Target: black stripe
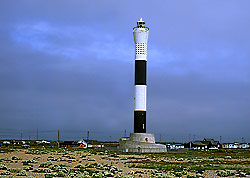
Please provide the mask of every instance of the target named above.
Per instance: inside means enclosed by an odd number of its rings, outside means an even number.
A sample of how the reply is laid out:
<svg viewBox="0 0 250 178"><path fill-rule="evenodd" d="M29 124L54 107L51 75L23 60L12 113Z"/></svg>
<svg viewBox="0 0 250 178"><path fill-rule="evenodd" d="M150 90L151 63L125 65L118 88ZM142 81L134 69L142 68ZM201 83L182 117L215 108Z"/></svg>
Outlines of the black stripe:
<svg viewBox="0 0 250 178"><path fill-rule="evenodd" d="M144 60L135 60L135 85L146 85L146 68L147 62Z"/></svg>
<svg viewBox="0 0 250 178"><path fill-rule="evenodd" d="M134 111L134 133L146 133L146 111ZM144 123L144 127L143 125Z"/></svg>

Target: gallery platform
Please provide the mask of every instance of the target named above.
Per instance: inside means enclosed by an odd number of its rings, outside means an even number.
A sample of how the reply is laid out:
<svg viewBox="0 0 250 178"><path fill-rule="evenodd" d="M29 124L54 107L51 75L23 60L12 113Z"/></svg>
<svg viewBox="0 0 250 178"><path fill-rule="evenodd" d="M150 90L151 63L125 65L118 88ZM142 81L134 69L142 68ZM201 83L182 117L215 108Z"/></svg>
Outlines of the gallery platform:
<svg viewBox="0 0 250 178"><path fill-rule="evenodd" d="M155 138L154 134L146 133L130 133L130 137L126 137L120 138L119 145L119 150L123 152L127 152L142 153L162 153L167 152L166 145L160 144L156 144L155 142Z"/></svg>

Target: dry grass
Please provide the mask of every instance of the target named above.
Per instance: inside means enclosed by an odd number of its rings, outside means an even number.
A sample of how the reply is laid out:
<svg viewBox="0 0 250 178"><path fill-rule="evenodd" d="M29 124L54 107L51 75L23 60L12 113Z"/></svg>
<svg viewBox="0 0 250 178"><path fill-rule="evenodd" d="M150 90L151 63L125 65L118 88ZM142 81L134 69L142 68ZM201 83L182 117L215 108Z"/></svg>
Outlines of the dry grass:
<svg viewBox="0 0 250 178"><path fill-rule="evenodd" d="M249 150L229 150L207 151L192 151L184 153L149 154L133 154L119 153L107 151L79 150L43 148L37 149L16 149L0 148L0 176L17 177L21 176L26 177L99 177L187 177L191 178L196 177L217 177L221 176L228 177L250 177L250 154Z"/></svg>

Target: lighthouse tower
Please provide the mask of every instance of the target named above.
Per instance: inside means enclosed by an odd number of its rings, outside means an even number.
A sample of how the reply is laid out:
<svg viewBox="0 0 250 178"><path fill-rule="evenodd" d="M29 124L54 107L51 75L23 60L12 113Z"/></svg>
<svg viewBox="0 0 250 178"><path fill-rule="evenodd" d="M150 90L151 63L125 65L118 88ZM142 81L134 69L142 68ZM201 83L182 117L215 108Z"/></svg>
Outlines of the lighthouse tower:
<svg viewBox="0 0 250 178"><path fill-rule="evenodd" d="M137 22L137 26L133 28L133 32L135 45L135 85L134 106L134 133L146 133L146 115L147 87L147 45L149 29L148 27L145 27L145 22L141 19Z"/></svg>
<svg viewBox="0 0 250 178"><path fill-rule="evenodd" d="M146 133L146 116L147 86L147 44L148 38L149 28L145 26L145 22L141 19L137 22L137 26L133 28L133 32L135 45L135 84L134 107L134 133L130 133L130 137L126 137L120 138L119 145L119 149L124 152L155 153L159 153L166 152L166 146L161 144L155 144L155 138L154 134Z"/></svg>

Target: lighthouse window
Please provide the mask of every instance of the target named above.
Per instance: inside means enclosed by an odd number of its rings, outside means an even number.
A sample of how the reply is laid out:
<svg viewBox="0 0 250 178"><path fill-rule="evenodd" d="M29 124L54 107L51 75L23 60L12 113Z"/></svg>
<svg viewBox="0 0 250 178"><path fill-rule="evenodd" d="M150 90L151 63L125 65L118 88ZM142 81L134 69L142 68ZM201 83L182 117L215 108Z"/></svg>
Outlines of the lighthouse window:
<svg viewBox="0 0 250 178"><path fill-rule="evenodd" d="M136 45L135 50L136 54L145 55L147 55L147 44L145 43L136 43L135 47Z"/></svg>

